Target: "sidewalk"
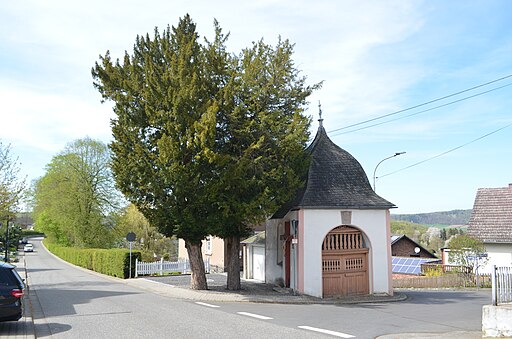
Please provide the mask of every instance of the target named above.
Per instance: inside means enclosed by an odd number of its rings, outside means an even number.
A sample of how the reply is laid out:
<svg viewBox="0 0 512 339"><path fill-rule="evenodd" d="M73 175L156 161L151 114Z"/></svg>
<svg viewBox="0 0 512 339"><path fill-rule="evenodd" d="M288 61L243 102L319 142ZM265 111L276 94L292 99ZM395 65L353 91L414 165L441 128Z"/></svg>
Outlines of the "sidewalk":
<svg viewBox="0 0 512 339"><path fill-rule="evenodd" d="M0 322L0 337L2 338L7 337L17 339L22 339L35 338L34 322L32 316L32 307L30 301L31 300L29 284L27 277L24 257L20 257L20 262L11 263L16 266L16 270L25 281L26 287L23 302L24 309L22 318L17 321Z"/></svg>
<svg viewBox="0 0 512 339"><path fill-rule="evenodd" d="M208 286L209 290L193 290L189 288L190 276L145 277L133 279L125 280L126 284L158 294L169 297L190 300L208 302L243 302L266 303L293 304L348 304L388 302L401 301L406 299L406 295L400 293L396 293L392 296L386 295L372 295L356 296L341 298L318 298L306 295L301 295L295 294L289 289L280 288L260 282L252 280L242 280L242 290L238 291L230 291L225 289L226 274L207 274Z"/></svg>

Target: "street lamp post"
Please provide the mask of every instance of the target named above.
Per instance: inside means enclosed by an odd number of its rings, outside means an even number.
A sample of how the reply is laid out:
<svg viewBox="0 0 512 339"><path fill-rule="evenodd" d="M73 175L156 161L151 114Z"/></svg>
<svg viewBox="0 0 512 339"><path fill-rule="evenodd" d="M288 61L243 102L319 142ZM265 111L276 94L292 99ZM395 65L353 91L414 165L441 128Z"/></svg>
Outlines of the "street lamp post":
<svg viewBox="0 0 512 339"><path fill-rule="evenodd" d="M375 192L376 190L376 171L379 165L384 161L392 158L406 153L407 152L396 152L394 155L387 157L381 160L376 166L374 170L373 177L373 188Z"/></svg>

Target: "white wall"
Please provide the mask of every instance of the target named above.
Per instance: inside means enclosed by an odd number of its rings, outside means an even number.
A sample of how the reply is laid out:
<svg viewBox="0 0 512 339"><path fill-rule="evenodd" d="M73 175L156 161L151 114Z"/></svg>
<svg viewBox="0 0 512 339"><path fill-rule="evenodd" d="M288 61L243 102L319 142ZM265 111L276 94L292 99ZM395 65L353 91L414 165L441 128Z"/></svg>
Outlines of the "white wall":
<svg viewBox="0 0 512 339"><path fill-rule="evenodd" d="M281 219L270 219L272 220L267 220L266 225L265 242L266 240L265 249L265 282L272 284L279 284L279 282L283 280L284 275L283 266L283 259L282 257L278 259L278 252L281 253L277 248L279 243L278 238L278 224L285 222ZM278 262L282 263L280 266Z"/></svg>
<svg viewBox="0 0 512 339"><path fill-rule="evenodd" d="M494 244L486 243L485 248L488 255L488 259L487 263L479 268L479 273L483 274L492 273L492 265L511 267L512 265L512 244Z"/></svg>
<svg viewBox="0 0 512 339"><path fill-rule="evenodd" d="M385 293L392 294L392 286L390 286L390 266L388 234L387 225L387 210L351 210L352 214L351 226L358 228L364 233L367 245L370 249L369 254L369 265L370 293ZM329 231L338 226L342 225L341 218L341 210L304 210L304 225L298 225L304 228L304 273L304 293L310 295L318 297L322 297L322 270L321 266L322 258L322 253L321 249L323 240Z"/></svg>

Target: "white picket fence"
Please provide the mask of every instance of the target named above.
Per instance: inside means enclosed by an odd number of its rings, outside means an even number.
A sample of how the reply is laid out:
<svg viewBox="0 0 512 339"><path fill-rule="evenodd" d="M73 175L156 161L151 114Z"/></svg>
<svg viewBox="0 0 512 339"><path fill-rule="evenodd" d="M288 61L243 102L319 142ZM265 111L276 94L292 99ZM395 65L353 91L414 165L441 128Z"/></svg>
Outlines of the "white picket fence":
<svg viewBox="0 0 512 339"><path fill-rule="evenodd" d="M136 259L135 264L135 277L143 275L163 275L167 273L180 272L178 273L186 274L191 272L190 268L190 264L189 260L181 260L174 262L161 260L153 262L143 262ZM210 266L209 257L204 260L206 274L210 272Z"/></svg>
<svg viewBox="0 0 512 339"><path fill-rule="evenodd" d="M512 267L499 267L493 266L492 283L492 302L495 306L501 303L512 303Z"/></svg>

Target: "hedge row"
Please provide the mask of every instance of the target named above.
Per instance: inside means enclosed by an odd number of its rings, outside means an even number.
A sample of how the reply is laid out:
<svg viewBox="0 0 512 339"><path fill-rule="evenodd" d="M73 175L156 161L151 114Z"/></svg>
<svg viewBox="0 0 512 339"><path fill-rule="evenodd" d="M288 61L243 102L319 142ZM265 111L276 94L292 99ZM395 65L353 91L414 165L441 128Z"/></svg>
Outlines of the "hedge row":
<svg viewBox="0 0 512 339"><path fill-rule="evenodd" d="M130 252L126 249L85 249L81 248L65 247L45 242L46 248L55 255L68 262L78 266L104 274L125 279L129 277L130 261ZM140 260L141 254L137 250L136 252L132 251L132 263L131 267L132 271L131 277L135 277L135 257Z"/></svg>

